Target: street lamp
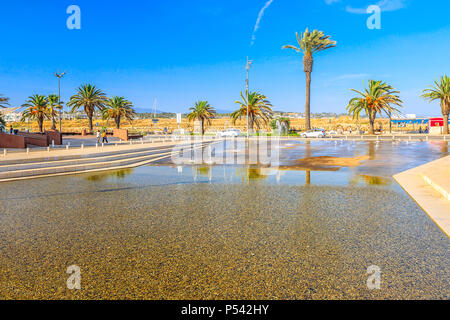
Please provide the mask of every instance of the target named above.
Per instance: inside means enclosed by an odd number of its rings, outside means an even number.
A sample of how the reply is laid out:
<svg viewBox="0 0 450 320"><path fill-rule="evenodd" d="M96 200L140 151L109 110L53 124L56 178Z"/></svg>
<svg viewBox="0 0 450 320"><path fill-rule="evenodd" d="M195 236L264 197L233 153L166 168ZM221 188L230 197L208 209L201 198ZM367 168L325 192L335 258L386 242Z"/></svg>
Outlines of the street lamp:
<svg viewBox="0 0 450 320"><path fill-rule="evenodd" d="M63 73L54 73L54 74L58 79L58 96L59 114L59 130L61 134L62 132L62 123L61 125L62 119L62 115L61 117L62 109L60 95L60 81L62 77L67 73L65 72L61 72Z"/></svg>
<svg viewBox="0 0 450 320"><path fill-rule="evenodd" d="M253 61L248 59L248 55L247 57L246 72L247 72L246 87L247 106L247 140L249 137L249 72L251 65Z"/></svg>

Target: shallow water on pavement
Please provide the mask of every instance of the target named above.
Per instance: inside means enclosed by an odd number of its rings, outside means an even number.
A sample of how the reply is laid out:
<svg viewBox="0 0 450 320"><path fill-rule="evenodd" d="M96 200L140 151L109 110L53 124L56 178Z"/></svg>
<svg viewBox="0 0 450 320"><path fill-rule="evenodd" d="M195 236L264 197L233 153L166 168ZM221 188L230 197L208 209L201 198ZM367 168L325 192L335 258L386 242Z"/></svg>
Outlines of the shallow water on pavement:
<svg viewBox="0 0 450 320"><path fill-rule="evenodd" d="M401 143L336 142L326 141L309 143L290 141L281 143L280 161L288 167L295 159L324 156L344 157L369 156L359 167L338 167L336 171L284 170L243 165L197 166L177 166L164 163L127 170L11 182L0 184L0 296L4 298L77 298L218 299L360 299L369 298L446 299L450 298L449 273L449 240L392 178L394 174L449 154L448 144L423 142ZM67 268L72 264L81 268L82 289L74 292L66 288ZM366 285L367 267L378 265L381 271L381 290L369 290Z"/></svg>

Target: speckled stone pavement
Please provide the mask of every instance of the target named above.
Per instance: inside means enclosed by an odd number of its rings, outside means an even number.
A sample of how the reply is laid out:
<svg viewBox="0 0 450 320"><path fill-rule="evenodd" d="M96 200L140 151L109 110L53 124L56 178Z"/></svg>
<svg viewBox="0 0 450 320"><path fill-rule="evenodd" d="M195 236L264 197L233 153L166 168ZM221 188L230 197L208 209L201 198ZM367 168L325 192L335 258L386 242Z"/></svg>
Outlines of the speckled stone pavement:
<svg viewBox="0 0 450 320"><path fill-rule="evenodd" d="M231 184L192 183L168 176L149 175L148 180L161 182L154 185L118 179L105 179L100 176L72 176L12 182L2 185L0 199L0 298L5 299L446 299L450 298L449 273L450 269L449 240L405 193L372 186L326 186L274 185L255 182ZM81 290L70 291L66 287L67 267L74 264L81 268ZM382 274L381 290L368 291L366 269L371 265L380 266ZM139 178L144 176L138 168L134 174Z"/></svg>

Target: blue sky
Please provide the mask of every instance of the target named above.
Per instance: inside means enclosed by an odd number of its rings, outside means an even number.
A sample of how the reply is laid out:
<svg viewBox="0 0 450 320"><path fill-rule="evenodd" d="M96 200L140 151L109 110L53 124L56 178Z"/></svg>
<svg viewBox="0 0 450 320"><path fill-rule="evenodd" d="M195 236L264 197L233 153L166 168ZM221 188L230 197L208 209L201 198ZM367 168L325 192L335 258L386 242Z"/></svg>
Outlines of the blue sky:
<svg viewBox="0 0 450 320"><path fill-rule="evenodd" d="M95 83L109 95L125 96L140 110L152 108L154 97L158 99L158 109L173 112L186 112L195 100L204 99L220 110L233 110L240 91L244 89L246 55L254 61L250 75L250 86L268 96L276 110L304 111L305 78L302 65L302 56L292 51L280 50L283 44L296 44L295 31L303 31L306 27L322 30L338 42L338 47L316 54L312 86L312 112L345 112L346 105L352 94L348 88L362 89L362 80L382 79L399 89L405 104L404 112L425 115L440 114L439 103L431 104L419 98L421 91L439 76L450 71L450 18L450 0L421 1L417 0L294 0L182 0L141 1L77 0L17 0L2 1L0 12L2 47L0 51L0 93L10 97L12 106L22 105L29 95L57 93L57 82L53 74L58 69L68 71L62 83L62 99L66 102L82 82ZM369 30L365 24L370 15L363 13L369 4L379 4L382 10L381 30ZM70 30L66 27L67 7L74 4L81 8L81 30ZM259 15L258 29L253 33Z"/></svg>

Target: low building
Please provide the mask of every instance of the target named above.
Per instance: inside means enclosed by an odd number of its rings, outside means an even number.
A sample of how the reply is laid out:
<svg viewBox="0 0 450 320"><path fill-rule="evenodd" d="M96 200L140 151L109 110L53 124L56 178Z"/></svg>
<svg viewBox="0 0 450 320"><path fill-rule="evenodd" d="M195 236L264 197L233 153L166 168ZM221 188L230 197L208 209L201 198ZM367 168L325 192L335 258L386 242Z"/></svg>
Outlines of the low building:
<svg viewBox="0 0 450 320"><path fill-rule="evenodd" d="M443 131L444 125L444 118L442 117L434 117L430 118L412 118L396 119L392 119L392 124L395 124L400 127L402 126L411 125L418 125L418 127L426 126L427 129L430 134L441 134L445 131Z"/></svg>
<svg viewBox="0 0 450 320"><path fill-rule="evenodd" d="M429 121L429 130L430 134L443 134L444 132L444 119L443 117L437 118L430 118ZM450 124L450 121L449 122Z"/></svg>
<svg viewBox="0 0 450 320"><path fill-rule="evenodd" d="M23 107L11 107L13 108L8 108L0 109L0 114L6 122L17 122L21 120L22 116L22 112L16 112Z"/></svg>

